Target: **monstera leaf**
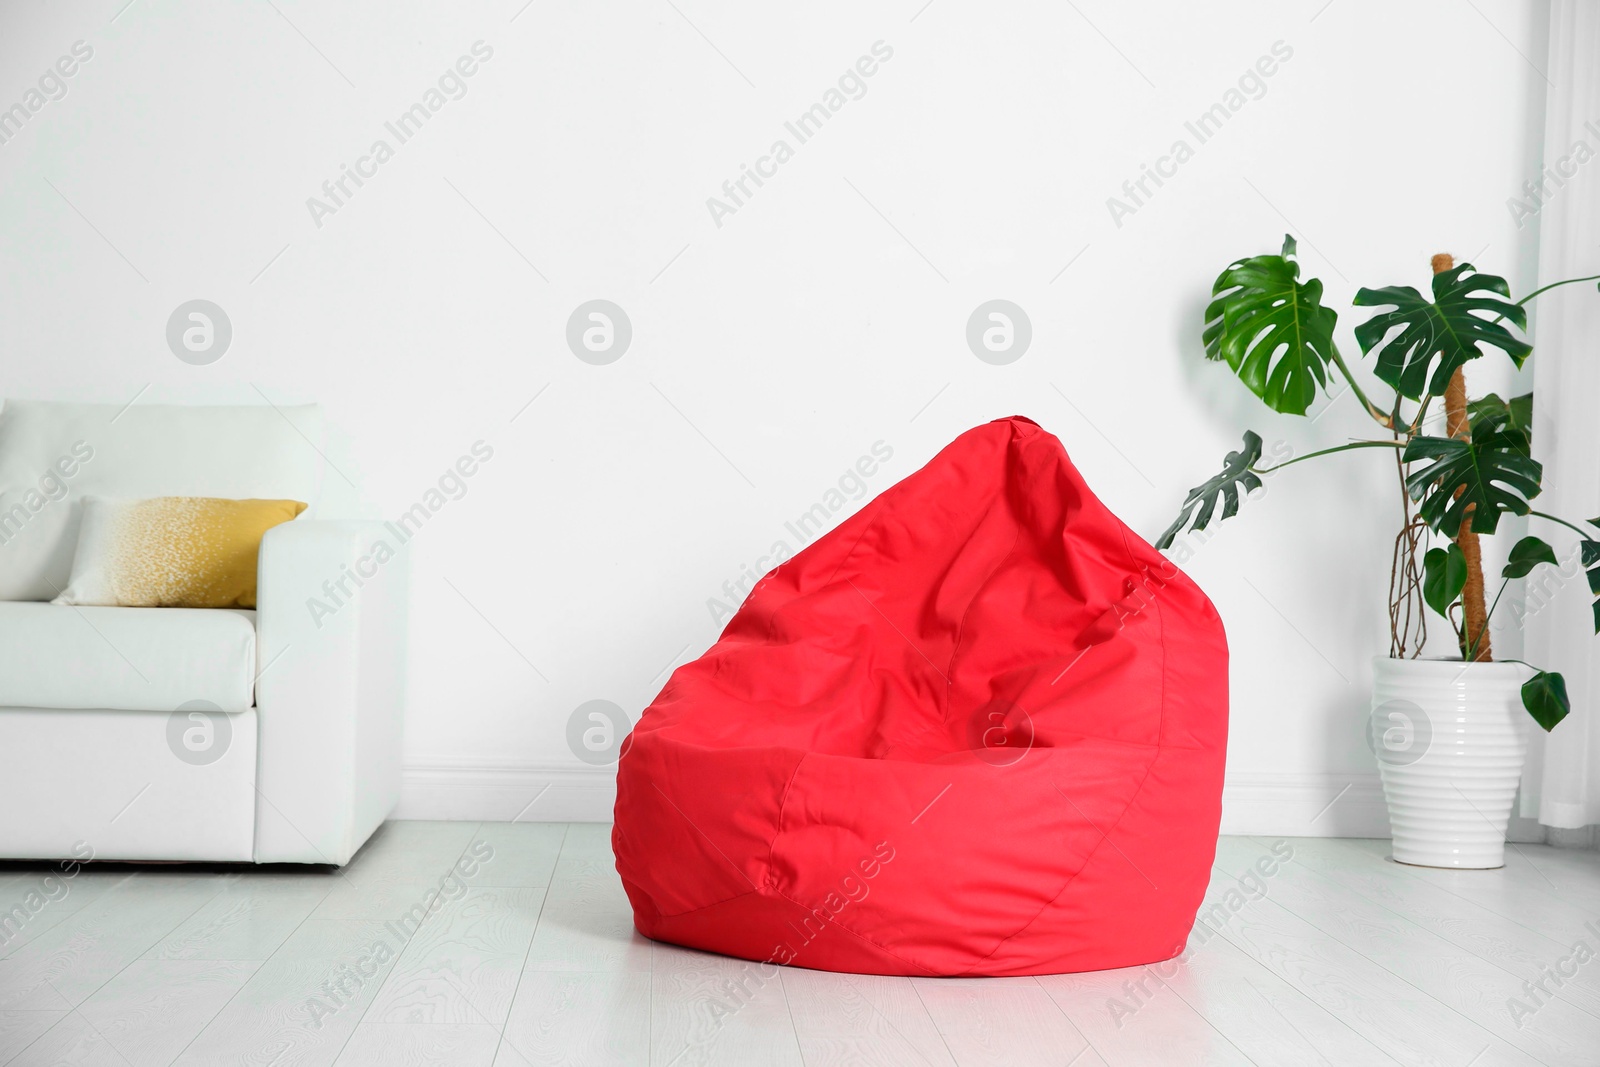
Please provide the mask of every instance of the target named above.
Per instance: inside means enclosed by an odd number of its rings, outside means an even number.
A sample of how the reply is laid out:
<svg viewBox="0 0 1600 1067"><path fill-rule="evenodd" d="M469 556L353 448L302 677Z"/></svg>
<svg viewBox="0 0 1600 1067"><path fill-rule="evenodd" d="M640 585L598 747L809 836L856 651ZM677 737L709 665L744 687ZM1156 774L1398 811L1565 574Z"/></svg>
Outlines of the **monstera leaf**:
<svg viewBox="0 0 1600 1067"><path fill-rule="evenodd" d="M1460 596L1464 587L1467 571L1464 556L1459 546L1453 543L1446 548L1432 548L1425 554L1423 592L1426 603L1442 616L1449 618L1449 608Z"/></svg>
<svg viewBox="0 0 1600 1067"><path fill-rule="evenodd" d="M1409 441L1402 456L1405 462L1434 461L1407 477L1406 486L1413 499L1419 501L1419 515L1435 530L1453 539L1458 534L1467 510L1471 508L1471 528L1478 533L1493 533L1503 512L1525 515L1531 510L1528 501L1541 491L1542 465L1522 452L1516 436L1487 426L1474 427L1471 441L1448 437L1416 436Z"/></svg>
<svg viewBox="0 0 1600 1067"><path fill-rule="evenodd" d="M1185 499L1178 517L1156 542L1155 547L1164 549L1171 546L1177 534L1187 526L1195 530L1202 530L1207 526L1216 510L1219 496L1223 502L1221 518L1226 519L1237 513L1241 488L1247 493L1261 486L1261 479L1249 469L1262 455L1262 439L1252 431L1245 431L1243 439L1243 448L1226 455L1223 469L1219 474L1190 490Z"/></svg>
<svg viewBox="0 0 1600 1067"><path fill-rule="evenodd" d="M1587 569L1586 576L1591 593L1597 598L1592 605L1592 609L1595 633L1600 636L1600 541L1587 538L1580 540L1581 563ZM1600 529L1600 517L1587 520L1592 527Z"/></svg>
<svg viewBox="0 0 1600 1067"><path fill-rule="evenodd" d="M1513 397L1509 401L1501 399L1497 394L1491 393L1479 399L1469 403L1467 409L1470 423L1474 426L1486 424L1495 429L1520 438L1523 443L1521 451L1531 454L1532 408L1533 397L1531 393Z"/></svg>
<svg viewBox="0 0 1600 1067"><path fill-rule="evenodd" d="M1570 712L1570 702L1563 676L1557 672L1539 671L1521 687L1521 695L1525 708L1540 726L1549 733Z"/></svg>
<svg viewBox="0 0 1600 1067"><path fill-rule="evenodd" d="M1281 255L1256 256L1233 263L1218 276L1205 315L1204 341L1208 358L1226 361L1244 384L1276 412L1303 415L1326 379L1326 365L1332 357L1336 313L1322 305L1322 283L1316 279L1300 282L1293 238L1286 235Z"/></svg>
<svg viewBox="0 0 1600 1067"><path fill-rule="evenodd" d="M1483 344L1503 351L1519 368L1532 347L1514 336L1506 327L1477 312L1500 316L1526 329L1526 310L1509 301L1507 281L1497 276L1477 273L1466 263L1433 276L1433 302L1429 302L1411 286L1358 290L1353 302L1359 306L1391 306L1393 310L1381 312L1354 329L1363 354L1377 353L1375 375L1406 397L1418 401L1425 391L1442 396L1454 370L1470 360L1481 356Z"/></svg>
<svg viewBox="0 0 1600 1067"><path fill-rule="evenodd" d="M1509 579L1524 577L1538 564L1543 563L1559 566L1559 561L1552 547L1546 542L1535 536L1526 536L1517 542L1508 555L1508 561L1502 572L1502 577Z"/></svg>

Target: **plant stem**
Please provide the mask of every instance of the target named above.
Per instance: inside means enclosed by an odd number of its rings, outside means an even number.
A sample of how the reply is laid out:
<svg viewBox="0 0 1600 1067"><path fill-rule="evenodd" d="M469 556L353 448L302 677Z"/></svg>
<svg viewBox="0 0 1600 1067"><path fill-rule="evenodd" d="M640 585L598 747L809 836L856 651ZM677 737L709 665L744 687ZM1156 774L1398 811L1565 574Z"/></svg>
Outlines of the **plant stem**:
<svg viewBox="0 0 1600 1067"><path fill-rule="evenodd" d="M1515 659L1508 658L1498 662L1507 663L1512 663L1524 666L1535 672L1536 675L1546 673L1543 669L1525 661L1520 659Z"/></svg>
<svg viewBox="0 0 1600 1067"><path fill-rule="evenodd" d="M1535 290L1515 303L1519 307L1524 305L1546 291L1566 285L1581 282L1600 280L1600 275L1567 279L1547 285ZM1506 316L1502 314L1490 322L1497 323L1503 320Z"/></svg>
<svg viewBox="0 0 1600 1067"><path fill-rule="evenodd" d="M1415 435L1422 427L1430 404L1435 395L1430 392L1425 392L1416 412L1414 419L1404 432L1409 436Z"/></svg>
<svg viewBox="0 0 1600 1067"><path fill-rule="evenodd" d="M1591 540L1595 539L1591 533L1565 520L1550 514L1531 509L1528 515L1545 519L1567 527L1576 532L1585 540Z"/></svg>
<svg viewBox="0 0 1600 1067"><path fill-rule="evenodd" d="M1380 409L1369 399L1360 387L1343 359L1336 346L1331 346L1331 360L1344 376L1354 394L1371 417L1382 426L1392 430L1395 426L1395 420Z"/></svg>
<svg viewBox="0 0 1600 1067"><path fill-rule="evenodd" d="M1405 443L1398 441L1360 441L1320 450L1297 457L1271 467L1263 468L1250 467L1251 472L1257 474L1269 474L1299 462L1329 454L1356 449L1377 447L1402 448Z"/></svg>
<svg viewBox="0 0 1600 1067"><path fill-rule="evenodd" d="M1544 292L1565 285L1581 282L1600 280L1600 275L1567 279L1547 285L1535 290L1520 300L1516 301L1517 306L1522 306Z"/></svg>

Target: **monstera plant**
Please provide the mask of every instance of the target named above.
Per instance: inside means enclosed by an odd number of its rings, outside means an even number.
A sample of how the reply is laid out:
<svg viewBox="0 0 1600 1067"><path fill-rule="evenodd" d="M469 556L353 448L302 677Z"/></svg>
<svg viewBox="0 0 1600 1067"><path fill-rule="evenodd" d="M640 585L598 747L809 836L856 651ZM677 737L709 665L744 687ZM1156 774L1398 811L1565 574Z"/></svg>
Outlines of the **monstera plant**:
<svg viewBox="0 0 1600 1067"><path fill-rule="evenodd" d="M1364 389L1334 341L1338 314L1324 303L1323 284L1316 278L1302 280L1294 240L1286 236L1281 252L1234 261L1217 277L1202 334L1207 358L1225 363L1250 390L1276 412L1301 416L1340 378L1381 433L1262 467L1262 439L1246 430L1242 448L1227 455L1221 472L1188 492L1177 518L1156 543L1165 549L1185 529L1200 530L1237 512L1241 497L1262 484L1260 476L1293 464L1348 451L1382 449L1393 453L1402 489L1402 518L1391 579L1391 658L1420 655L1426 623L1421 603L1450 623L1463 662L1484 664L1492 659L1489 622L1509 582L1540 566L1559 565L1555 549L1540 536L1524 536L1512 547L1491 602L1487 598L1478 537L1496 533L1504 515L1532 516L1576 536L1592 593L1600 594L1600 518L1581 526L1532 507L1541 489L1542 467L1531 455L1532 396L1467 398L1461 368L1493 350L1521 369L1533 350L1525 338L1528 302L1548 289L1596 278L1567 279L1512 301L1506 280L1437 255L1429 295L1409 286L1359 289L1353 303L1373 312L1353 330L1363 356L1372 359L1371 372L1392 394L1377 401ZM1520 686L1521 703L1542 729L1553 730L1571 707L1562 675L1524 665L1533 673ZM1599 599L1594 606L1595 630L1600 633Z"/></svg>

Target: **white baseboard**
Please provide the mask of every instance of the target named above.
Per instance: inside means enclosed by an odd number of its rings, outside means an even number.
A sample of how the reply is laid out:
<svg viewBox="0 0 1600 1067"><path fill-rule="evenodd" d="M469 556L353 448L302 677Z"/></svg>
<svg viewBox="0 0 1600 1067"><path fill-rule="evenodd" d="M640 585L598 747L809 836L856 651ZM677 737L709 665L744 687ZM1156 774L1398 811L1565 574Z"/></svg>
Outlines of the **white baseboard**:
<svg viewBox="0 0 1600 1067"><path fill-rule="evenodd" d="M1222 834L1312 837L1343 837L1388 838L1390 834L1388 814L1378 774L1343 774L1259 772L1240 772L1227 774L1223 794Z"/></svg>
<svg viewBox="0 0 1600 1067"><path fill-rule="evenodd" d="M615 802L615 766L597 767L571 763L546 763L495 761L469 758L435 759L405 763L402 770L401 796L392 818L458 821L610 822Z"/></svg>
<svg viewBox="0 0 1600 1067"><path fill-rule="evenodd" d="M401 796L394 818L478 821L610 821L615 801L615 768L551 763L516 762L458 758L411 762L404 766ZM1222 834L1388 838L1390 830L1380 782L1376 773L1345 775L1247 772L1227 775L1223 797Z"/></svg>

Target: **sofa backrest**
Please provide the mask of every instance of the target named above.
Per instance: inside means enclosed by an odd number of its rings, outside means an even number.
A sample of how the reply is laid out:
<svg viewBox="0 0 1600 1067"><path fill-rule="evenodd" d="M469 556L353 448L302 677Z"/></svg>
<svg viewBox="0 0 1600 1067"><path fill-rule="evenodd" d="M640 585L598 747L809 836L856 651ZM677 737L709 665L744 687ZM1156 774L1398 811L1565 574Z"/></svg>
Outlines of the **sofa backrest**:
<svg viewBox="0 0 1600 1067"><path fill-rule="evenodd" d="M323 427L320 407L105 405L7 400L0 409L0 600L50 600L67 584L86 495L136 499L172 495L303 500L315 510L322 470Z"/></svg>

